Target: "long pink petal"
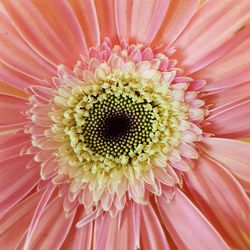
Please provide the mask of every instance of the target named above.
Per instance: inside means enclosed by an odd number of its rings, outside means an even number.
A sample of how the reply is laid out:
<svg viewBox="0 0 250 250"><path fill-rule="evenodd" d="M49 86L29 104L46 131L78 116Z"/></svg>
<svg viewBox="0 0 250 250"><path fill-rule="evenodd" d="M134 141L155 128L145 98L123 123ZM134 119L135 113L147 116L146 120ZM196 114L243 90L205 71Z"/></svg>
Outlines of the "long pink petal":
<svg viewBox="0 0 250 250"><path fill-rule="evenodd" d="M243 189L232 175L220 164L205 156L201 156L194 170L185 173L186 182L197 200L208 214L212 212L213 215L227 234L234 243L234 248L242 249L246 249L249 244L250 226L249 222L250 218L250 208L249 199Z"/></svg>
<svg viewBox="0 0 250 250"><path fill-rule="evenodd" d="M204 144L207 154L219 162L232 173L233 173L240 182L242 184L243 188L250 192L250 169L249 165L250 149L250 143L242 142L237 140L233 140L221 138L204 138L203 140Z"/></svg>
<svg viewBox="0 0 250 250"><path fill-rule="evenodd" d="M5 159L9 158L13 156L17 156L20 155L21 152L24 147L28 147L31 146L31 140L30 135L24 134L24 133L20 131L20 132L13 131L8 133L5 131L4 133L0 134L0 157L1 161Z"/></svg>
<svg viewBox="0 0 250 250"><path fill-rule="evenodd" d="M0 131L1 135L3 133L12 133L13 130L18 131L19 131L23 130L24 126L28 124L28 121L24 122L23 122L15 124L16 123L12 124L2 125L0 123Z"/></svg>
<svg viewBox="0 0 250 250"><path fill-rule="evenodd" d="M87 0L83 1L79 0L68 0L69 3L74 11L74 13L77 17L80 24L86 40L88 47L96 46L96 45L100 44L100 34L99 29L98 20L94 3L92 0Z"/></svg>
<svg viewBox="0 0 250 250"><path fill-rule="evenodd" d="M72 225L74 217L74 213L67 218L65 218L65 213L63 209L63 199L56 196L47 207L40 219L36 228L30 244L28 249L59 249L63 243Z"/></svg>
<svg viewBox="0 0 250 250"><path fill-rule="evenodd" d="M21 153L24 148L28 148L30 146L30 142L29 140L24 142L18 143L14 146L9 148L3 149L0 150L0 159L3 160L7 159L8 158L20 156L20 151Z"/></svg>
<svg viewBox="0 0 250 250"><path fill-rule="evenodd" d="M177 189L175 193L174 199L169 202L162 195L158 200L158 207L164 223L167 229L175 243L178 248L183 250L188 249L210 250L211 249L225 249L229 250L229 248L215 229L209 222L184 194L181 190Z"/></svg>
<svg viewBox="0 0 250 250"><path fill-rule="evenodd" d="M26 231L28 227L37 204L42 194L42 192L37 192L27 197L25 200L18 204L9 211L5 216L0 219L0 243L1 249L15 249L19 242L22 238Z"/></svg>
<svg viewBox="0 0 250 250"><path fill-rule="evenodd" d="M153 44L157 46L158 45L162 43L167 45L170 46L185 28L197 9L198 7L199 1L197 0L191 0L187 1L179 0L173 0L175 1L170 1L169 7L166 14L161 26L156 37L153 42Z"/></svg>
<svg viewBox="0 0 250 250"><path fill-rule="evenodd" d="M211 94L210 95L208 91L208 95L205 97L208 103L212 105L216 108L233 102L239 100L243 98L244 100L246 97L250 98L250 82L247 82L230 88L223 89L214 93Z"/></svg>
<svg viewBox="0 0 250 250"><path fill-rule="evenodd" d="M6 95L0 94L0 108L1 106L0 113L1 120L0 121L0 125L9 125L23 123L27 121L25 115L21 114L21 112L24 112L29 109L29 107L27 103L27 100L22 98L9 95Z"/></svg>
<svg viewBox="0 0 250 250"><path fill-rule="evenodd" d="M1 32L0 35L0 52L1 56L0 61L5 64L20 72L33 77L39 79L49 78L56 73L55 67L50 64L44 60L37 54L24 42L20 36L16 31L8 19L2 14L0 14L0 28ZM30 17L27 13L25 17ZM9 3L14 3L9 1L5 1ZM4 0L0 3L3 4ZM18 2L16 0L15 4ZM35 31L31 33L36 33Z"/></svg>
<svg viewBox="0 0 250 250"><path fill-rule="evenodd" d="M249 16L250 2L247 0L237 1L239 0L232 0L224 1L210 0L205 3L197 12L183 33L177 40L174 45L179 48L183 58L182 63L186 68L186 73L192 73L211 63L230 51L248 37L250 33L250 29L248 26L250 21Z"/></svg>
<svg viewBox="0 0 250 250"><path fill-rule="evenodd" d="M133 220L132 205L126 207L121 211L119 215L112 217L109 213L105 213L105 215L100 217L95 220L95 230L96 242L94 250L100 250L98 249L107 250L117 250L115 249L124 250L137 250L136 243L136 236L133 229ZM102 233L104 232L108 232L107 234Z"/></svg>
<svg viewBox="0 0 250 250"><path fill-rule="evenodd" d="M24 89L18 89L18 87L14 85L13 86L2 79L1 79L3 75L0 73L0 91L1 94L14 95L20 97L27 98L28 96L29 95L25 93ZM0 72L1 72L2 72L2 68L3 64L0 63ZM8 73L4 75L6 76L9 75ZM11 79L11 77L8 78Z"/></svg>
<svg viewBox="0 0 250 250"><path fill-rule="evenodd" d="M105 37L109 37L113 42L118 40L117 32L116 28L115 17L115 0L94 0L96 11L98 18L99 27L101 38L104 39Z"/></svg>
<svg viewBox="0 0 250 250"><path fill-rule="evenodd" d="M49 184L43 193L43 194L41 198L37 204L36 210L35 210L31 221L29 227L27 231L27 235L25 241L24 246L26 249L29 245L31 241L33 235L41 217L47 204L53 193L55 189L55 187L51 182L50 186Z"/></svg>
<svg viewBox="0 0 250 250"><path fill-rule="evenodd" d="M76 228L74 225L79 221L81 217L85 216L85 213L83 208L79 208L75 217L75 219L71 228L67 236L67 237L62 246L61 249L70 250L90 250L92 237L93 231L93 224L92 222L80 228Z"/></svg>
<svg viewBox="0 0 250 250"><path fill-rule="evenodd" d="M19 72L16 70L0 62L0 80L4 82L7 86L11 86L17 89L24 91L31 85L42 84L47 84L43 81L38 81L38 80ZM17 92L15 89L15 92L13 90L12 93L13 93ZM1 88L1 93L2 91L2 86Z"/></svg>
<svg viewBox="0 0 250 250"><path fill-rule="evenodd" d="M250 49L250 38L243 41L240 45L232 49L233 50L218 60L204 68L192 75L192 77L200 79L205 79L209 83L202 89L205 90L211 91L216 90L223 89L231 87L236 86L242 83L247 84L250 80L250 69L249 71L250 65L249 59Z"/></svg>
<svg viewBox="0 0 250 250"><path fill-rule="evenodd" d="M220 109L215 111L215 112L205 120L210 124L203 129L207 132L211 133L218 137L224 137L235 138L246 137L250 135L250 101L248 97L248 100L236 102L227 107L224 107Z"/></svg>
<svg viewBox="0 0 250 250"><path fill-rule="evenodd" d="M170 249L170 248L167 241L166 236L160 223L159 219L158 219L156 214L151 205L151 204L146 205L148 206L143 206L142 209L142 214L141 235L141 239L143 249L147 249L156 250L162 249L166 250Z"/></svg>
<svg viewBox="0 0 250 250"><path fill-rule="evenodd" d="M13 206L24 197L36 186L39 181L39 168L26 169L26 166L33 156L14 156L14 157L3 160L0 163L0 201L1 205L0 210L0 214L2 214L9 210Z"/></svg>
<svg viewBox="0 0 250 250"><path fill-rule="evenodd" d="M18 132L20 133L12 133L0 135L0 151L4 149L10 148L27 141L30 140L30 135L26 134L22 132Z"/></svg>
<svg viewBox="0 0 250 250"><path fill-rule="evenodd" d="M131 42L136 42L151 43L158 31L167 12L169 0L164 0L142 1L144 0L130 1L116 0L116 17L117 29L118 35L121 40L124 39Z"/></svg>
<svg viewBox="0 0 250 250"><path fill-rule="evenodd" d="M17 0L16 2L4 0L0 3L2 3L7 15L24 40L45 59L56 66L61 63L71 67L74 65L81 54L86 54L87 49L85 40L81 28L68 3L64 0L45 0L41 1L37 0L33 1L25 1Z"/></svg>

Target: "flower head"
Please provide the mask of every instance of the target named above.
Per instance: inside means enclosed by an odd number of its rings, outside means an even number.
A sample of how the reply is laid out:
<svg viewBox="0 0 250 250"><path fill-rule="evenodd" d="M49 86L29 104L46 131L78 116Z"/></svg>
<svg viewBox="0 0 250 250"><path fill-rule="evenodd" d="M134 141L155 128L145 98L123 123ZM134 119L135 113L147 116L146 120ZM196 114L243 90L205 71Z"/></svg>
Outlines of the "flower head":
<svg viewBox="0 0 250 250"><path fill-rule="evenodd" d="M4 32L0 41L1 63L0 79L6 83L2 86L1 149L0 169L2 178L2 207L0 211L0 243L10 249L121 249L211 249L248 248L250 244L249 209L249 172L247 168L250 148L249 143L236 140L250 135L249 125L249 63L245 51L250 49L248 24L249 18L249 1L232 1L214 6L217 1L210 0L203 4L192 0L187 3L176 1L147 1L143 7L136 1L82 1L25 2L17 1L16 5L7 0L2 3L3 8L0 23ZM208 26L223 12L229 13L218 20L218 25ZM222 25L230 18L225 31L221 33ZM217 36L214 40L204 43L209 36ZM238 12L232 10L233 5L238 8Z"/></svg>

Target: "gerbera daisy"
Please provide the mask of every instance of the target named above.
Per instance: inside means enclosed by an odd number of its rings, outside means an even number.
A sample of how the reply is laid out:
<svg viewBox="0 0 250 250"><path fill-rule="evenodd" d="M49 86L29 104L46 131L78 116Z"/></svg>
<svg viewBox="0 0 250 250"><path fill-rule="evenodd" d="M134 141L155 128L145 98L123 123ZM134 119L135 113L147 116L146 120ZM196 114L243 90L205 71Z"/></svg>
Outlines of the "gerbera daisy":
<svg viewBox="0 0 250 250"><path fill-rule="evenodd" d="M250 137L250 37L250 0L207 1L185 0L85 0L0 0L0 71L1 87L0 102L1 106L0 137L0 249L86 250L119 249L130 250L141 249L150 250L173 249L250 249L250 207L248 194L250 190L250 144L241 139Z"/></svg>

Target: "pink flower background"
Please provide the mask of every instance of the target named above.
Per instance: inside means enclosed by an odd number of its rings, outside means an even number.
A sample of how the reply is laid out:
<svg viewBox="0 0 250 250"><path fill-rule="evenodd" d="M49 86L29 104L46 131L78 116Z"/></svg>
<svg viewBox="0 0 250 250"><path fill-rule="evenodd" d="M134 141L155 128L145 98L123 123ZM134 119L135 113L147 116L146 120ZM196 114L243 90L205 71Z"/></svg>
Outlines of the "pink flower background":
<svg viewBox="0 0 250 250"><path fill-rule="evenodd" d="M250 144L246 141L250 134L250 26L250 0L209 0L202 3L197 0L133 0L67 0L16 0L1 0L0 5L0 171L0 249L139 249L245 249L250 249L250 205L249 201L250 183ZM176 171L181 175L182 184L174 186L174 198L169 202L167 194L150 197L146 207L131 200L127 201L125 208L114 218L107 212L87 214L84 205L70 202L60 188L52 184L53 175L43 181L40 174L40 162L34 160L38 152L36 146L31 143L37 131L32 134L25 133L25 127L29 121L27 111L31 108L28 99L32 94L43 98L47 93L40 93L43 87L50 87L52 77L59 77L58 66L62 64L72 72L81 56L90 57L89 48L101 46L107 37L114 46L125 40L130 44L145 44L151 48L161 45L167 50L177 50L170 58L177 61L177 67L183 70L185 76L195 80L203 80L192 85L204 102L210 112L202 124L202 139L194 146L200 156L191 160L192 164ZM187 147L185 152L191 159L192 148ZM84 220L83 227L76 228L76 222ZM37 93L30 93L30 87L36 85ZM65 218L65 206L71 211Z"/></svg>

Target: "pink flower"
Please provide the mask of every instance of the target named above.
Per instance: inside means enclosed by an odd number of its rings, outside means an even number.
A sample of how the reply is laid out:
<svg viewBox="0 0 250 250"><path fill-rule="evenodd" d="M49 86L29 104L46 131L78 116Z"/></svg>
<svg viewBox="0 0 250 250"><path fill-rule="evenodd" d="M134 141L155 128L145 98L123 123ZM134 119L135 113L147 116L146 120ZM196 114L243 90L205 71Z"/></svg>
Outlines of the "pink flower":
<svg viewBox="0 0 250 250"><path fill-rule="evenodd" d="M0 249L125 249L250 249L250 211L248 195L250 191L250 144L238 139L250 136L250 73L249 55L250 51L249 0L208 1L201 3L197 0L161 0L143 1L107 0L85 1L69 0L18 1L2 0L0 20L0 77L1 81L0 162Z"/></svg>

